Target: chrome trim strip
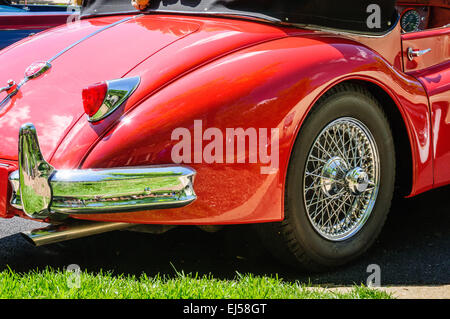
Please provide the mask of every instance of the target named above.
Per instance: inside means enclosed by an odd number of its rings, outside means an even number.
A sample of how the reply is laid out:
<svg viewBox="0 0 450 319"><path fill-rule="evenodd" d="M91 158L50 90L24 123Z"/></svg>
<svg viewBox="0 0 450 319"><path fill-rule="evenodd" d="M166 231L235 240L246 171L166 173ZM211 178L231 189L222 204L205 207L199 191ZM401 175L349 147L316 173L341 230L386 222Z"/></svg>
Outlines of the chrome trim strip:
<svg viewBox="0 0 450 319"><path fill-rule="evenodd" d="M44 62L36 62L30 65L25 71L25 78L28 80L36 78L40 76L49 70L52 66L48 61ZM41 67L36 71L34 69L36 66L37 65ZM31 72L30 70L31 68Z"/></svg>
<svg viewBox="0 0 450 319"><path fill-rule="evenodd" d="M142 15L136 15L138 16L128 17L120 20L116 22L106 26L86 36L72 44L67 47L48 60L47 62L50 63L63 54L77 45L86 40L98 34L99 33L104 31L119 24L123 23L138 17Z"/></svg>
<svg viewBox="0 0 450 319"><path fill-rule="evenodd" d="M93 169L56 170L44 160L40 151L36 131L32 124L24 124L20 130L19 145L19 169L11 173L9 177L12 187L11 205L18 209L23 209L28 216L38 219L43 219L55 213L64 214L95 214L156 209L175 208L188 205L196 199L193 184L196 172L191 168L172 165Z"/></svg>
<svg viewBox="0 0 450 319"><path fill-rule="evenodd" d="M24 78L17 86L15 90L7 95L4 99L0 101L0 110L1 112L1 108L8 102L10 98L16 94L19 90L28 80L28 78Z"/></svg>
<svg viewBox="0 0 450 319"><path fill-rule="evenodd" d="M138 15L130 17L125 18L104 27L90 34L75 42L56 54L56 55L52 57L48 60L46 61L51 67L51 62L52 62L66 52L82 42L94 36L103 31L115 26L119 24L139 17L143 15L141 14L142 15ZM31 79L25 76L23 80L17 85L17 90L13 93L7 95L4 99L0 101L0 108L4 106L9 100L12 96L16 94L19 89ZM44 72L48 70L47 68Z"/></svg>
<svg viewBox="0 0 450 319"><path fill-rule="evenodd" d="M15 85L17 88L15 81L11 80L8 80L7 85L8 86L2 87L0 89L0 93L5 92L12 91L10 90L15 91L14 88Z"/></svg>

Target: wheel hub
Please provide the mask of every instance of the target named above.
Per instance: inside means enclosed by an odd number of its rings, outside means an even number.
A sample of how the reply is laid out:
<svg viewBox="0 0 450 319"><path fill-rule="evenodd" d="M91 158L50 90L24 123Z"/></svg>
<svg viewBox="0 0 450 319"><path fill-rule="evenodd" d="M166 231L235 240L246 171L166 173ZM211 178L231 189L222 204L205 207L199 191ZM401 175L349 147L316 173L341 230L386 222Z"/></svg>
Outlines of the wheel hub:
<svg viewBox="0 0 450 319"><path fill-rule="evenodd" d="M369 185L369 177L367 173L361 168L357 167L347 172L345 179L348 188L350 192L354 195L359 195L365 192L367 189Z"/></svg>
<svg viewBox="0 0 450 319"><path fill-rule="evenodd" d="M345 185L341 182L345 177L348 170L347 165L343 159L337 156L327 161L327 162L323 167L322 172L322 176L320 181L322 190L327 196L333 196L340 192Z"/></svg>
<svg viewBox="0 0 450 319"><path fill-rule="evenodd" d="M353 195L359 195L365 192L369 185L369 176L362 168L358 167L349 170L347 163L340 157L336 156L327 161L327 162L323 167L320 180L322 192L329 197L334 196L342 191L346 191Z"/></svg>

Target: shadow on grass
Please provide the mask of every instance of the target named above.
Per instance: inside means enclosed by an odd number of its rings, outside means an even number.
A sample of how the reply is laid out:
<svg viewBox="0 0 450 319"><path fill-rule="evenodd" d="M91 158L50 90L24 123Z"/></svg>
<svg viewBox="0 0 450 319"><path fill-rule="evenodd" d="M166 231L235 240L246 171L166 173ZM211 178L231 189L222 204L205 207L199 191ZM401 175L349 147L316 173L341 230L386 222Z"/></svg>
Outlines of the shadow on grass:
<svg viewBox="0 0 450 319"><path fill-rule="evenodd" d="M206 233L194 227L180 227L161 235L155 235L123 231L94 236L36 248L31 246L18 234L0 239L0 270L10 268L20 273L48 266L62 269L71 264L77 264L89 272L112 271L116 274L133 274L139 276L143 271L149 276L157 274L174 275L176 270L188 273L210 274L219 279L234 279L237 272L258 275L278 275L288 281L298 280L307 283L327 285L340 285L365 284L369 274L366 270L369 264L378 264L381 268L382 286L399 285L429 285L450 283L450 188L446 187L411 199L404 199L396 201L381 236L373 247L355 262L332 272L319 274L300 272L283 265L276 260L264 249L250 226L229 226L217 233Z"/></svg>

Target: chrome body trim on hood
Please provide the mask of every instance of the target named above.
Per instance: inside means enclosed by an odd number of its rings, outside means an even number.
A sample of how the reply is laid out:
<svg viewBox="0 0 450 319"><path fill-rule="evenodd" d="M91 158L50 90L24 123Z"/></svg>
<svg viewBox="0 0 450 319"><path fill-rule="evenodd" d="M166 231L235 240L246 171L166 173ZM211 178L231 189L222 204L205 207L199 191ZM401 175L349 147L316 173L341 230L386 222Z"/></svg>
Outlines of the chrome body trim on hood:
<svg viewBox="0 0 450 319"><path fill-rule="evenodd" d="M35 76L29 76L25 75L21 82L17 84L15 90L7 95L4 99L0 101L0 108L5 105L7 101L19 91L21 87L29 81L29 80L38 76L46 71L51 68L51 63L60 56L74 47L80 43L94 36L103 31L113 27L117 25L139 17L141 15L135 15L137 16L129 17L125 18L104 27L84 37L68 46L46 61L41 63L46 63L47 67L39 75ZM2 87L2 91L6 91L7 87L3 88Z"/></svg>

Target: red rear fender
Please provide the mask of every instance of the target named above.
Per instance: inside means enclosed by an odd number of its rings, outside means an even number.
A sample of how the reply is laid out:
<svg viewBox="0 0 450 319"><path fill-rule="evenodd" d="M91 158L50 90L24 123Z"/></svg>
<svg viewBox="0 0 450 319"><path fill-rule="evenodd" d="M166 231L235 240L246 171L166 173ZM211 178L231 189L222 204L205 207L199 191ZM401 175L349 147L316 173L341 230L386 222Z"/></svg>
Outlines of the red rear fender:
<svg viewBox="0 0 450 319"><path fill-rule="evenodd" d="M186 128L195 137L194 121L201 121L203 132L208 128L216 128L223 132L228 128L278 129L279 159L279 170L272 174L261 174L261 168L268 166L263 163L250 163L250 154L246 153L245 163L237 164L238 158L234 156L234 163L195 163L195 153L191 154L192 163L184 163L197 170L196 189L198 200L187 208L159 212L101 215L102 220L148 223L187 224L218 224L274 221L283 219L283 202L284 182L291 149L302 122L317 99L332 86L342 81L353 79L369 81L381 86L393 99L398 106L406 124L413 149L414 173L416 187L418 191L432 184L430 130L428 107L426 95L420 83L402 74L370 49L350 41L327 36L290 37L267 42L234 52L186 74L155 92L145 99L135 100L136 105L131 106L110 125L108 133L99 137L87 134L84 123L78 123L70 139L63 143L67 147L58 151L54 159L54 163L69 161L83 162L82 167L110 167L173 163L171 151L178 140L172 140L172 133L178 128ZM65 152L71 145L79 145L77 139L78 133L84 133L83 139L87 142L81 148L83 152ZM146 69L142 66L130 71L129 76L141 75ZM89 153L86 158L72 156ZM96 219L100 216L82 216L89 219Z"/></svg>

